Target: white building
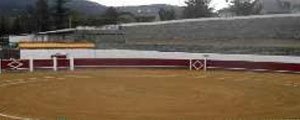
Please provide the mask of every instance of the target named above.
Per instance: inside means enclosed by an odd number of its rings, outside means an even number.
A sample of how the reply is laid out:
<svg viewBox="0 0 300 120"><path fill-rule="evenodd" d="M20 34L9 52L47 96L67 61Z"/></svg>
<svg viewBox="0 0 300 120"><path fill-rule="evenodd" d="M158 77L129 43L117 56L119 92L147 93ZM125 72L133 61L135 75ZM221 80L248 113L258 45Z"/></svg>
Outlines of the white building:
<svg viewBox="0 0 300 120"><path fill-rule="evenodd" d="M25 42L33 40L35 35L31 34L27 34L29 35L10 35L9 37L9 41L10 43L14 43Z"/></svg>
<svg viewBox="0 0 300 120"><path fill-rule="evenodd" d="M295 13L300 12L300 0L259 0L258 5L259 3L262 7L262 12L260 13L265 14L273 14L290 13Z"/></svg>

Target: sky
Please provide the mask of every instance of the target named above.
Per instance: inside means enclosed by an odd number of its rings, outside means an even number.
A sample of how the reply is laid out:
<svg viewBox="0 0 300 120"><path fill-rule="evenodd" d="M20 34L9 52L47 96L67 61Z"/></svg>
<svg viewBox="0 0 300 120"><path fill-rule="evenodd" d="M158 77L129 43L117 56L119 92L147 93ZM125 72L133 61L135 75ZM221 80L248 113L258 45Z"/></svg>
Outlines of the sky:
<svg viewBox="0 0 300 120"><path fill-rule="evenodd" d="M123 6L140 5L157 4L166 4L177 5L181 6L185 5L183 2L187 0L90 0L107 6ZM212 4L211 6L218 10L222 8L226 7L227 4L226 4L225 0L212 0Z"/></svg>

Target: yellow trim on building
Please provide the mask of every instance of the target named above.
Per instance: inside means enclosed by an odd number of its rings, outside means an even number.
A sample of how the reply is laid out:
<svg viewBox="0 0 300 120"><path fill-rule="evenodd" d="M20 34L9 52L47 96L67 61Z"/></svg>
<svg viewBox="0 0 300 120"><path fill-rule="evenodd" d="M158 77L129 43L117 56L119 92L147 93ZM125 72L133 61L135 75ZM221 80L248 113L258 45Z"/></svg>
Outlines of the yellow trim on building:
<svg viewBox="0 0 300 120"><path fill-rule="evenodd" d="M52 42L20 42L19 44L19 48L22 49L80 49L78 48L85 49L91 49L95 48L95 44L93 43L68 43Z"/></svg>

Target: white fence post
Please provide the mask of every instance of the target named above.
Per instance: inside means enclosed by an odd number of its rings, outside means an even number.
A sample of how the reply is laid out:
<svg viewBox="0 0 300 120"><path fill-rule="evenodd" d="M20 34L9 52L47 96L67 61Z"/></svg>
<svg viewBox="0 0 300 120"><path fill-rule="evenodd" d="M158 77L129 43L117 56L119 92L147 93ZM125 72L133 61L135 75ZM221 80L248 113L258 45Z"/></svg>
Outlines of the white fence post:
<svg viewBox="0 0 300 120"><path fill-rule="evenodd" d="M2 61L1 63L2 60L0 58L0 75L2 72L2 65L1 67Z"/></svg>
<svg viewBox="0 0 300 120"><path fill-rule="evenodd" d="M189 68L191 72L193 69L192 65L193 63L192 64L192 59L190 59L189 62Z"/></svg>
<svg viewBox="0 0 300 120"><path fill-rule="evenodd" d="M207 71L207 58L205 56L204 61L204 71Z"/></svg>
<svg viewBox="0 0 300 120"><path fill-rule="evenodd" d="M70 70L73 71L75 70L74 59L75 58L71 57L69 59L70 66Z"/></svg>
<svg viewBox="0 0 300 120"><path fill-rule="evenodd" d="M30 58L29 60L29 64L30 72L33 72L34 70L34 63L33 58Z"/></svg>
<svg viewBox="0 0 300 120"><path fill-rule="evenodd" d="M55 57L53 57L53 70L56 71L57 71L57 58Z"/></svg>
<svg viewBox="0 0 300 120"><path fill-rule="evenodd" d="M204 55L204 71L207 71L207 62L209 55Z"/></svg>

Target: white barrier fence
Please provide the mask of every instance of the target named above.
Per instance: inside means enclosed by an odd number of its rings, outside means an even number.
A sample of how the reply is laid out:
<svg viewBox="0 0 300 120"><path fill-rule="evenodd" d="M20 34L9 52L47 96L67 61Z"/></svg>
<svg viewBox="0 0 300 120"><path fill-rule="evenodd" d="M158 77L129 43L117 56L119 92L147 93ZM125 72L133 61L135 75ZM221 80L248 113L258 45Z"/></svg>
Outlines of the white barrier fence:
<svg viewBox="0 0 300 120"><path fill-rule="evenodd" d="M34 71L35 68L50 68L56 71L60 68L66 68L66 65L71 71L78 67L94 68L101 67L169 67L184 67L191 70L195 69L197 70L202 69L206 70L211 68L216 69L244 70L265 71L289 72L298 73L300 72L300 57L294 56L275 56L253 55L244 55L234 54L232 55L207 53L194 53L172 52L144 51L122 50L21 50L21 61L27 60L26 65L30 66L24 69L29 69L29 71ZM58 53L64 53L68 59L64 59L56 58L52 59L51 57ZM6 61L6 67L7 64L12 66L12 68L16 67L19 68L18 64L20 61L13 60L11 64ZM43 66L37 66L36 63L40 63L38 64ZM62 63L65 66L61 66Z"/></svg>
<svg viewBox="0 0 300 120"><path fill-rule="evenodd" d="M23 64L20 60L12 59L8 60L11 61L6 65L9 66L8 70L18 70L27 69L28 71L33 72L35 71L35 67L34 62L36 60L31 58L27 60L29 61L28 64L28 68L23 68L24 62ZM53 66L50 68L54 71L58 71L59 67L58 64L59 59L55 57L54 58L53 56L52 61ZM67 59L65 59L69 61L69 66L68 64L69 70L74 71L75 69L74 59L75 58L71 57ZM0 75L3 71L3 66L4 68L3 63L4 65L3 61L5 60L1 59L0 60ZM40 58L39 60L41 60Z"/></svg>
<svg viewBox="0 0 300 120"><path fill-rule="evenodd" d="M21 50L21 59L28 59L32 58L39 59L50 59L52 55L58 54L64 54L68 56L71 56L75 58L131 58L136 59L134 58L156 59L204 59L205 55L209 56L209 59L217 60L230 61L241 61L262 62L270 62L291 63L300 63L300 56L282 56L260 55L256 55L234 54L227 54L205 53L196 53L174 52L166 52L150 51L146 51L124 50L83 50L85 49L79 50L81 49L73 50L55 49L57 50Z"/></svg>
<svg viewBox="0 0 300 120"><path fill-rule="evenodd" d="M34 73L35 69L52 69L53 71L57 71L62 68L67 69L74 71L76 67L81 68L94 68L113 67L113 68L117 67L124 68L124 67L131 68L189 68L189 70L202 70L206 71L207 69L207 58L203 59L180 59L182 60L174 59L120 59L114 59L109 58L99 59L95 59L91 58L87 59L77 58L79 59L74 59L73 57L65 58L60 58L54 57L51 59L34 59L32 58L28 59L24 59L16 60L18 59L2 60L0 58L0 74L3 70L27 70ZM59 64L63 62L63 65ZM43 65L39 64L38 63L43 63L41 64Z"/></svg>

